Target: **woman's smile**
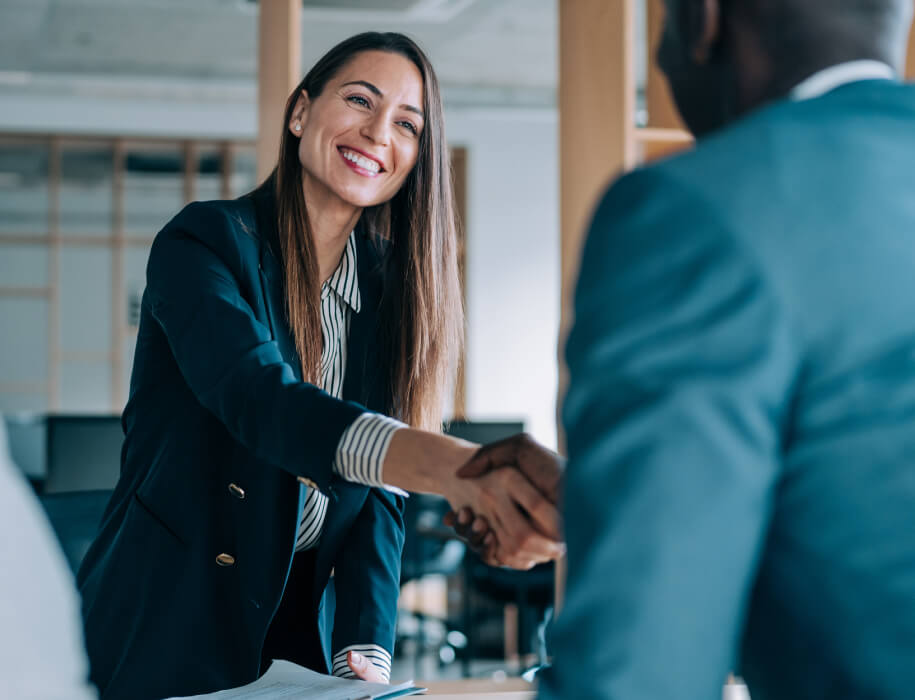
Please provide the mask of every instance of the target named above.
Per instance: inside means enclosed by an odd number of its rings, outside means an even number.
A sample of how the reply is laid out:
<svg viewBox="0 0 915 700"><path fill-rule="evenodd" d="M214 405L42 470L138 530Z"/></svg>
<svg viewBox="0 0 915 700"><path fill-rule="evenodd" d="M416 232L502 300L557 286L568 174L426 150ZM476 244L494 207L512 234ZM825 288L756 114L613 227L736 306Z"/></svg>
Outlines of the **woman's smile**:
<svg viewBox="0 0 915 700"><path fill-rule="evenodd" d="M338 146L337 149L347 166L360 175L366 177L376 177L385 171L384 165L382 161L369 155L362 151L345 146Z"/></svg>

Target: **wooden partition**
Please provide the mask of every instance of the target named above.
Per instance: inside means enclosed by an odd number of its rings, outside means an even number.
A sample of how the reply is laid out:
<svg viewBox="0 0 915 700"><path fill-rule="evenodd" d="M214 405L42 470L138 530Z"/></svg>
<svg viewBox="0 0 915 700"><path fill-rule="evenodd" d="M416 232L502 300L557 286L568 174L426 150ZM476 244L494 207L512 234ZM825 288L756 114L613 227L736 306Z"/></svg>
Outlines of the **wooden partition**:
<svg viewBox="0 0 915 700"><path fill-rule="evenodd" d="M915 24L914 24L910 31L906 64L906 78L911 81L915 81Z"/></svg>
<svg viewBox="0 0 915 700"><path fill-rule="evenodd" d="M257 178L259 182L268 175L276 163L282 131L285 127L282 121L287 98L301 78L301 0L265 0L259 4L258 45L258 127L257 150Z"/></svg>

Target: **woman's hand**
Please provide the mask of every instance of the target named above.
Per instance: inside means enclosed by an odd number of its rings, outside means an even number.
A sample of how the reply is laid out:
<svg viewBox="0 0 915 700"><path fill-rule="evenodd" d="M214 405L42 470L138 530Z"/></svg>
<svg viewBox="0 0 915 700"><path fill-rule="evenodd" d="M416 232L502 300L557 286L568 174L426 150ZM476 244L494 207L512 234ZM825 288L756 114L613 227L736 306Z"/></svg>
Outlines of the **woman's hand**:
<svg viewBox="0 0 915 700"><path fill-rule="evenodd" d="M457 512L451 511L443 515L443 524L447 527L453 528L458 536L465 541L472 551L476 552L485 563L491 566L499 566L500 562L495 558L495 537L487 520L481 516L476 516L470 508L465 506Z"/></svg>
<svg viewBox="0 0 915 700"><path fill-rule="evenodd" d="M347 662L350 668L358 679L370 682L387 684L389 681L382 675L381 671L364 656L354 651L347 652Z"/></svg>

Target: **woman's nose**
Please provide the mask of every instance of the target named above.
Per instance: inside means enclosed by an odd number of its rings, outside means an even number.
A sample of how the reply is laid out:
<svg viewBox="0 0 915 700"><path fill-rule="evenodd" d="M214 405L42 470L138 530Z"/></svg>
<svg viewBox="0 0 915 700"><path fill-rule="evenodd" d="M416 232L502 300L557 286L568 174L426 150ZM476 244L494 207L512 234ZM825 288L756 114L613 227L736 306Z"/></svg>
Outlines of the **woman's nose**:
<svg viewBox="0 0 915 700"><path fill-rule="evenodd" d="M390 132L389 119L380 115L371 119L364 124L362 130L362 134L378 145L388 145L390 138Z"/></svg>

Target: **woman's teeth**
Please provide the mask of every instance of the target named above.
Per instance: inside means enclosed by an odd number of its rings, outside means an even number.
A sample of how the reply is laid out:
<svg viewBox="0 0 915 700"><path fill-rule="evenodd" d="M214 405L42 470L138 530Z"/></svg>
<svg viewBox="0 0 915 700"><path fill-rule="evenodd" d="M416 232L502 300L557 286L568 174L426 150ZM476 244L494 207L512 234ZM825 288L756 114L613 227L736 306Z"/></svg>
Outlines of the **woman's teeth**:
<svg viewBox="0 0 915 700"><path fill-rule="evenodd" d="M373 173L377 173L380 169L380 165L375 161L365 157L357 153L347 150L340 150L344 158L364 169Z"/></svg>

